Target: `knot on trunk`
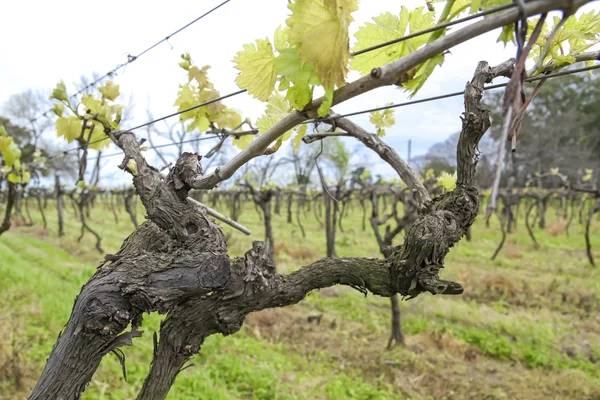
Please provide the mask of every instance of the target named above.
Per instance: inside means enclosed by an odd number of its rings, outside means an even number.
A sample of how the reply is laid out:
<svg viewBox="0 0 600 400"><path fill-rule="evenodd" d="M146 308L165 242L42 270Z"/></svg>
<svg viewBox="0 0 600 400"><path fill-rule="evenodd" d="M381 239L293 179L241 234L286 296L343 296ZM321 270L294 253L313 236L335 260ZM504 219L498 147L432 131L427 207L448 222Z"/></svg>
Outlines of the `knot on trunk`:
<svg viewBox="0 0 600 400"><path fill-rule="evenodd" d="M461 284L452 281L440 280L439 277L439 270L445 266L439 265L431 264L419 270L415 276L408 291L409 299L416 297L422 292L427 291L434 295L437 294L442 294L455 295L462 294L464 290Z"/></svg>
<svg viewBox="0 0 600 400"><path fill-rule="evenodd" d="M242 275L245 282L253 282L262 281L266 284L268 279L275 275L275 267L270 256L269 246L265 243L260 241L253 241L252 249L246 252L244 260L244 270Z"/></svg>
<svg viewBox="0 0 600 400"><path fill-rule="evenodd" d="M435 198L429 212L421 215L409 229L403 245L395 247L388 258L390 262L390 277L397 286L397 292L412 299L425 291L435 294L459 294L463 293L463 287L457 283L439 279L439 270L444 267L444 260L450 249L457 243L474 221L478 211L479 202L477 189L471 186L458 186L456 189Z"/></svg>
<svg viewBox="0 0 600 400"><path fill-rule="evenodd" d="M184 152L179 158L175 166L170 171L166 182L175 190L177 194L182 200L186 198L191 187L191 185L195 178L203 176L203 170L200 161L203 157L195 153Z"/></svg>

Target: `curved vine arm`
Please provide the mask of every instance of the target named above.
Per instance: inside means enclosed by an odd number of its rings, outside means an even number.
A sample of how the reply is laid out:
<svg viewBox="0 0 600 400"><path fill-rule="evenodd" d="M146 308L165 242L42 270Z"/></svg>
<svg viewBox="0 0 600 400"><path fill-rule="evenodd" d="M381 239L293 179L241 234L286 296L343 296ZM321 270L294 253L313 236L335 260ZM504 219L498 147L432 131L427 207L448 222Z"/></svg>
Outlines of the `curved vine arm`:
<svg viewBox="0 0 600 400"><path fill-rule="evenodd" d="M586 223L585 233L586 247L586 251L589 261L592 266L595 266L595 263L592 251L590 235L590 228L593 217L596 213L600 212L600 198L598 198L595 205L590 209L588 217Z"/></svg>
<svg viewBox="0 0 600 400"><path fill-rule="evenodd" d="M15 183L8 182L8 195L5 212L4 218L2 223L0 226L0 235L10 229L11 224L11 220L12 210L14 206L17 195L17 188Z"/></svg>
<svg viewBox="0 0 600 400"><path fill-rule="evenodd" d="M435 56L459 44L492 30L516 22L520 17L518 9L513 9L494 15L469 25L432 42L402 58L379 68L375 68L370 74L362 77L334 91L332 105L334 106L376 88L400 83L408 71ZM317 110L323 101L323 97L312 101L302 112L296 111L289 114L262 135L250 143L246 149L239 153L224 165L216 169L214 173L204 176L198 176L190 185L196 189L211 189L221 182L228 179L241 167L254 158L264 154L265 150L276 140L285 133L304 121L317 117ZM566 7L565 1L559 0L534 0L524 4L523 10L526 16L530 16ZM569 5L576 9L591 0L572 0Z"/></svg>

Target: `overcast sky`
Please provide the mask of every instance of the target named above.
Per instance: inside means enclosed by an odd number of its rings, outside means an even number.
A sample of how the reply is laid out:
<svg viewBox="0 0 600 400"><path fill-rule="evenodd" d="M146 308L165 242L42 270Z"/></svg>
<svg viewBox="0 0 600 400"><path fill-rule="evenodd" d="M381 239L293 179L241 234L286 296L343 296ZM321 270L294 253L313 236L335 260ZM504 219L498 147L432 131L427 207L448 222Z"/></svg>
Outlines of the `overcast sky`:
<svg viewBox="0 0 600 400"><path fill-rule="evenodd" d="M135 55L215 6L223 0L170 1L106 0L100 2L25 0L21 1L1 1L0 14L4 17L0 27L0 105L12 95L30 89L51 89L61 78L69 87L83 75L91 78L93 72L104 74L120 63L126 62L128 54ZM238 90L235 80L237 73L231 60L244 44L265 37L271 38L277 26L284 24L288 13L286 0L233 0L219 9L144 55L121 71L115 80L124 95L133 94L136 106L132 124L146 122L146 108L148 104L155 117L171 113L179 84L185 81L185 72L177 65L183 52L189 52L197 65L212 65L208 75L222 95ZM461 97L398 108L395 113L397 124L389 129L385 140L402 155L406 155L407 140L412 139L413 155L423 154L431 144L441 141L461 128L460 115L463 107ZM420 98L464 89L478 61L483 60L495 65L514 55L515 49L495 42L500 31L495 31L452 49L442 68L438 68L415 98ZM390 87L378 89L335 107L335 112L344 113L409 100L403 91ZM351 34L372 17L387 11L398 14L401 4L410 8L423 5L425 1L362 0L351 29ZM224 101L254 121L263 113L264 105L246 93ZM371 130L368 115L352 117L355 122ZM124 174L115 168L116 162L102 174ZM390 173L385 165L377 163L376 172ZM348 80L356 79L359 74L351 73ZM584 8L599 8L596 3ZM347 142L355 149L354 142Z"/></svg>

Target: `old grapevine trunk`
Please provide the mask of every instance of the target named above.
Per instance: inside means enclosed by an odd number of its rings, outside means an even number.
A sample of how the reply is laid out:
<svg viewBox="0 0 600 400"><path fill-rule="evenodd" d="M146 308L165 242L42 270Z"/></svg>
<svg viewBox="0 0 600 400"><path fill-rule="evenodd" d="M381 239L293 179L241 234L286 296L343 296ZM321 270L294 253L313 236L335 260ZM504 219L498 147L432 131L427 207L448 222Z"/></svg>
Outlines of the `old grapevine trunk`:
<svg viewBox="0 0 600 400"><path fill-rule="evenodd" d="M457 283L440 280L438 274L444 263L445 256L473 222L479 207L477 190L473 186L477 143L489 125L489 118L479 102L483 84L513 64L490 69L486 63L481 63L471 84L467 86L466 111L458 151L458 180L456 190L429 201L426 191L422 192L422 213L409 230L403 245L395 247L387 259L351 258L325 258L285 276L277 274L264 244L256 241L244 258L229 259L223 234L218 226L208 219L204 210L195 207L185 201L192 182L202 176L196 154L184 153L166 179L145 162L135 138L130 132L113 139L124 151L126 156L121 165L124 169L130 159L136 162L137 170L133 182L148 215L148 221L140 225L125 241L117 254L105 256L105 262L83 288L76 300L67 325L55 344L39 380L31 395L30 399L77 399L91 379L103 356L118 349L143 333L139 331L143 313L155 311L166 314L151 367L138 399L164 399L186 361L199 351L205 338L216 333L228 335L240 329L247 314L265 308L286 306L301 301L309 291L337 284L347 285L361 291L389 297L395 294L412 297L426 291L435 294L460 294L463 288ZM362 132L356 136L394 166L409 174L411 170L402 170L398 155L375 135L364 137ZM347 130L356 128L348 121L339 121L339 126Z"/></svg>

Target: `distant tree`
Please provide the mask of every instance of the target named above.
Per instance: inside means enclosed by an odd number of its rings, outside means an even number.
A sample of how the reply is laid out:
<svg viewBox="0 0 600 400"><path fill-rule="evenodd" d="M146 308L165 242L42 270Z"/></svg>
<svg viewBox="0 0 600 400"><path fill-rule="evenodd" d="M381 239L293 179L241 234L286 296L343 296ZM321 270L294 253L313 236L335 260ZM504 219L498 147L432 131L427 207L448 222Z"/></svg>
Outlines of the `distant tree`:
<svg viewBox="0 0 600 400"><path fill-rule="evenodd" d="M29 90L24 92L12 95L5 103L2 108L2 114L8 118L12 123L20 126L28 131L28 137L27 141L36 146L39 139L48 130L53 127L53 123L51 119L52 113L51 111L52 105L48 99L48 95L41 91Z"/></svg>
<svg viewBox="0 0 600 400"><path fill-rule="evenodd" d="M600 74L575 74L547 81L532 101L524 118L518 139L516 151L508 159L506 167L511 173L504 175L503 179L513 176L517 185L522 185L536 173L542 173L552 168L557 168L571 179L575 179L586 168L597 169L600 165L600 91ZM491 136L497 140L501 131L501 123L502 91L488 97L486 101L492 111L492 119Z"/></svg>
<svg viewBox="0 0 600 400"><path fill-rule="evenodd" d="M430 147L425 155L415 158L414 160L421 171L433 170L435 176L439 176L442 172L455 173L457 164L456 161L456 150L460 133L460 131L451 135L445 140L435 144ZM496 141L486 136L482 138L479 144L479 162L477 176L477 183L482 187L490 187L493 180L493 173L494 167L491 161L491 157L497 151L497 145Z"/></svg>

